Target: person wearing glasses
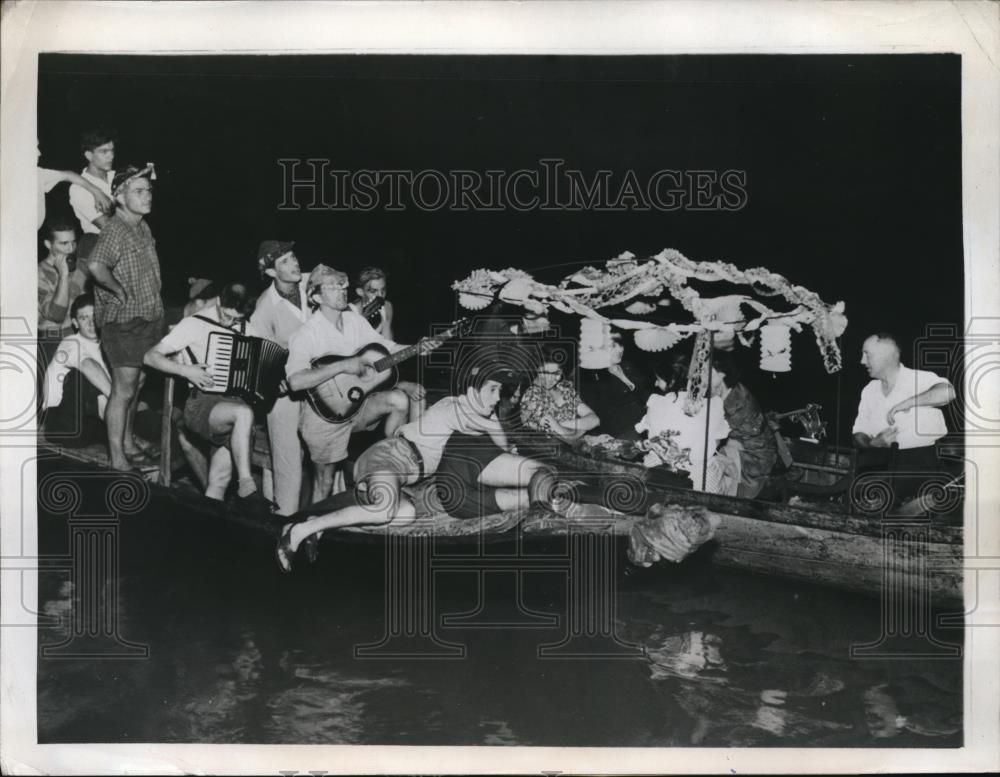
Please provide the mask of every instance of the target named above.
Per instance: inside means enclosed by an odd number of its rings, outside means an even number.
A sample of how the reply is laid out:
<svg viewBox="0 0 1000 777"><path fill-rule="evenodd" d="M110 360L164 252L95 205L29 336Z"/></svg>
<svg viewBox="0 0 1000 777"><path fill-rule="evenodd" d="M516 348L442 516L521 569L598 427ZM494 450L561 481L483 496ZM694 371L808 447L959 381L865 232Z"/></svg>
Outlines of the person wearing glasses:
<svg viewBox="0 0 1000 777"><path fill-rule="evenodd" d="M349 283L347 274L320 263L310 274L307 283L307 296L318 308L289 339L286 373L290 391L304 391L315 388L340 374L367 375L373 368L354 354L368 344L380 344L391 353L406 347L380 336L361 315L350 309L348 299ZM406 393L397 389L370 393L356 414L348 420L336 423L325 420L306 403L301 408L299 430L315 468L313 501L324 499L330 494L337 464L347 458L347 448L352 431L372 429L385 419L385 436L393 436L403 424L409 421L410 401ZM328 355L345 357L334 363L316 367L311 366L314 359Z"/></svg>
<svg viewBox="0 0 1000 777"><path fill-rule="evenodd" d="M572 382L564 377L564 370L569 361L568 350L563 347L549 345L541 348L541 363L530 386L525 390L520 403L520 418L525 429L545 432L564 442L575 441L600 424L600 419L581 399Z"/></svg>
<svg viewBox="0 0 1000 777"><path fill-rule="evenodd" d="M254 416L252 408L242 400L204 391L213 387L213 380L206 365L210 333L218 331L233 331L250 336L267 337L245 323L248 294L246 287L238 283L229 283L221 289L216 302L183 319L165 336L144 355L143 363L150 368L183 378L191 384L191 391L185 404L183 418L186 429L212 446L205 497L223 502L235 465L238 481L234 507L238 509L270 510L271 506L260 494L251 473L250 454Z"/></svg>

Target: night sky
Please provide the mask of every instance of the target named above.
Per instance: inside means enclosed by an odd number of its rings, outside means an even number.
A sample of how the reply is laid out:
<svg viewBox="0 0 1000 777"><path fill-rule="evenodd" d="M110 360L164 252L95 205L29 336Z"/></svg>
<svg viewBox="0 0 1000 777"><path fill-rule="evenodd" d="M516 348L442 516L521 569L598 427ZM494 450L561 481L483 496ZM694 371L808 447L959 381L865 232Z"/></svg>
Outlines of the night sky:
<svg viewBox="0 0 1000 777"><path fill-rule="evenodd" d="M82 169L78 135L90 124L108 124L119 130L117 165L154 160L160 173L150 222L157 240L167 294L177 296L187 275L254 281L257 243L266 238L294 240L304 269L321 260L352 273L368 263L388 271L399 340L412 341L432 323L450 320L457 312L449 283L478 267L519 267L551 281L569 273L568 263L599 263L628 249L642 257L672 246L694 260L723 260L741 267L764 266L820 294L826 302L845 301L850 324L843 339L842 412L852 416L866 373L857 365L862 339L873 330L892 330L908 345L930 322L962 323L963 273L961 194L960 58L956 55L524 57L416 56L92 56L46 54L40 58L38 124L43 166ZM746 170L746 205L740 211L630 211L426 212L412 207L396 212L278 210L284 194L280 158L328 158L332 169L538 170L541 158L557 158L588 176L607 168L618 183L629 169L642 181L658 170ZM837 379L825 375L811 333L793 336L794 372L778 378L751 376L765 404L784 410L810 400L824 403L832 423Z"/></svg>

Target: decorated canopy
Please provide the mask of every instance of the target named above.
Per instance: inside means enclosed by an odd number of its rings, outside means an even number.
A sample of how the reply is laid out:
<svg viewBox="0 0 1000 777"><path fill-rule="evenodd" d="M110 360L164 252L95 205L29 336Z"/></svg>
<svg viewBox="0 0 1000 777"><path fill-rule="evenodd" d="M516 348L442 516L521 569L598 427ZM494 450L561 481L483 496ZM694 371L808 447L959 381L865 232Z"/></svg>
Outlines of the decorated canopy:
<svg viewBox="0 0 1000 777"><path fill-rule="evenodd" d="M749 347L755 332L760 331L761 368L778 372L790 370L790 333L811 327L828 373L841 369L841 355L837 340L847 327L843 301L829 306L813 291L791 284L786 278L761 267L744 270L723 262L693 262L674 249L667 249L642 262L628 251L605 263L604 268L586 267L563 279L558 285L548 285L515 268L498 271L481 269L453 284L463 308L481 310L497 299L540 313L550 308L581 316L580 364L586 368L607 367L611 327L632 331L637 347L652 352L667 350L689 336L696 337L689 377L688 392L691 412L696 410L707 390L710 347L732 347L736 339ZM621 305L629 315L645 316L673 302L678 302L692 319L688 322L659 323L632 318L609 318L600 311ZM691 280L728 283L748 287L754 293L703 297L690 284ZM757 298L782 298L792 308L778 312Z"/></svg>

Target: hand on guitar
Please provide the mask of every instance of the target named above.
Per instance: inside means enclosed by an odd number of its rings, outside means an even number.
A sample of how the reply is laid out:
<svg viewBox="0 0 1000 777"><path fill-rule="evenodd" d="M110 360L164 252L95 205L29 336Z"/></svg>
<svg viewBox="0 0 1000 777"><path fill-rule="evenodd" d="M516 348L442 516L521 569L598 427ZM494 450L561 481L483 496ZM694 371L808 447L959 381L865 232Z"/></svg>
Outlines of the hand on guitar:
<svg viewBox="0 0 1000 777"><path fill-rule="evenodd" d="M184 368L184 377L196 387L203 390L210 390L214 385L213 379L208 373L208 367L204 364L198 364L194 365L189 365Z"/></svg>
<svg viewBox="0 0 1000 777"><path fill-rule="evenodd" d="M359 357L355 356L344 359L339 362L341 368L344 373L355 375L363 379L369 377L374 370L372 366L366 361Z"/></svg>

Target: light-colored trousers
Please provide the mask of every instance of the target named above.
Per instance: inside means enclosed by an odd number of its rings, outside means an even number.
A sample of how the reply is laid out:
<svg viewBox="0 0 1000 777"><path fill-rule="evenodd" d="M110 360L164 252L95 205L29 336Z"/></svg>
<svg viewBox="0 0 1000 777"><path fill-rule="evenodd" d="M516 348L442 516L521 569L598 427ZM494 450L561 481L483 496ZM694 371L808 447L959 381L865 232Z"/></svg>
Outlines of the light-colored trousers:
<svg viewBox="0 0 1000 777"><path fill-rule="evenodd" d="M277 399L267 418L267 426L270 446L274 488L274 500L280 513L284 515L290 515L298 511L303 473L303 449L299 434L299 419L302 403L283 395Z"/></svg>

